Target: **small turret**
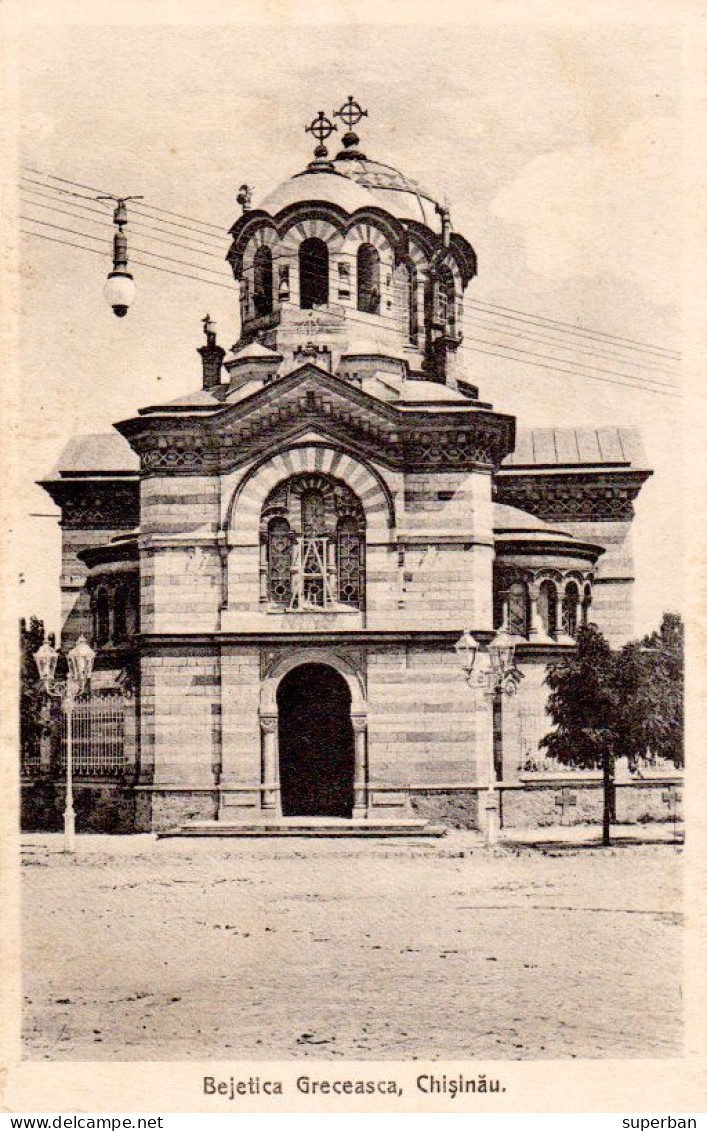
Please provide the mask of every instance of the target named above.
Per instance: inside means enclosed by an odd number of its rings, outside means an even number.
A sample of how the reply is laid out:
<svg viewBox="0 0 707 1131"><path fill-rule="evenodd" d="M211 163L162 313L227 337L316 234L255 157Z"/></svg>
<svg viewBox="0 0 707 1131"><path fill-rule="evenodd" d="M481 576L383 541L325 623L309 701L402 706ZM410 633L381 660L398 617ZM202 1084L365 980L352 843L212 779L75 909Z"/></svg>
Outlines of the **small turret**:
<svg viewBox="0 0 707 1131"><path fill-rule="evenodd" d="M208 314L202 320L207 344L198 348L198 352L202 358L203 374L203 389L208 390L218 386L221 380L221 370L226 353L224 349L217 344L216 326Z"/></svg>

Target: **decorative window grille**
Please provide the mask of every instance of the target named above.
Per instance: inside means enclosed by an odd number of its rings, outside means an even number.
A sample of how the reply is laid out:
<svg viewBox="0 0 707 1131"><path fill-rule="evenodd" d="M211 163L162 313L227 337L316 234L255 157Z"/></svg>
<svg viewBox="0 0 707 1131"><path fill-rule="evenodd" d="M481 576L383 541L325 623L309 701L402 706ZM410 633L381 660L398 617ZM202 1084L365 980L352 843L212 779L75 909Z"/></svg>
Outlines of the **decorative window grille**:
<svg viewBox="0 0 707 1131"><path fill-rule="evenodd" d="M519 581L511 584L508 591L508 629L510 633L526 637L529 633L529 597L527 584Z"/></svg>
<svg viewBox="0 0 707 1131"><path fill-rule="evenodd" d="M272 602L289 606L292 598L292 560L293 540L289 524L285 518L275 518L269 523L267 548L268 556L268 597Z"/></svg>
<svg viewBox="0 0 707 1131"><path fill-rule="evenodd" d="M325 504L322 492L316 489L306 489L301 497L302 533L307 538L317 537L324 534L325 522Z"/></svg>
<svg viewBox="0 0 707 1131"><path fill-rule="evenodd" d="M363 552L364 548L362 536L357 529L355 520L351 518L343 518L339 524L337 555L338 573L338 592L340 601L355 607L360 607L363 590Z"/></svg>
<svg viewBox="0 0 707 1131"><path fill-rule="evenodd" d="M365 596L365 522L360 502L349 488L326 476L314 472L292 477L275 487L265 502L261 522L261 599L281 608L294 611L333 609L337 607L363 608Z"/></svg>
<svg viewBox="0 0 707 1131"><path fill-rule="evenodd" d="M125 754L125 718L126 704L131 697L129 692L122 690L101 690L82 695L76 701L72 715L72 769L75 777L118 777L127 769ZM59 760L61 774L65 773L67 757L67 723L64 715Z"/></svg>

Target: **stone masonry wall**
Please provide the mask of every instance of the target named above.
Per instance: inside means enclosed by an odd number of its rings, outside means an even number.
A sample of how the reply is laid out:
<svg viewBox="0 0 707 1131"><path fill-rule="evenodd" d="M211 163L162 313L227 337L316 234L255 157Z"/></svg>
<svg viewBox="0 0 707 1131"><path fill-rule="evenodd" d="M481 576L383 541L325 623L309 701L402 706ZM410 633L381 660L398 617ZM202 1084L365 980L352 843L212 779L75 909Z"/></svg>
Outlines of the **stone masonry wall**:
<svg viewBox="0 0 707 1131"><path fill-rule="evenodd" d="M480 771L483 758L486 719L462 677L455 652L432 647L399 645L376 648L368 653L368 755L373 817L380 808L402 812L408 807L408 790L424 791L425 785L470 784Z"/></svg>

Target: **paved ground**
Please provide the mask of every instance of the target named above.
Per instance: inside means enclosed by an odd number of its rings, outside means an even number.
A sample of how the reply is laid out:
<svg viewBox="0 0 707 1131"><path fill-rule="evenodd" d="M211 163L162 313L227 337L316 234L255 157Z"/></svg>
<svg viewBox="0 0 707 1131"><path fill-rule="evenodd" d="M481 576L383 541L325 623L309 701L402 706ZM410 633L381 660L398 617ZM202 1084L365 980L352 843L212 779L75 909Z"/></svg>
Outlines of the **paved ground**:
<svg viewBox="0 0 707 1131"><path fill-rule="evenodd" d="M225 841L158 841L148 837L80 837L76 859L61 855L59 837L24 837L25 999L25 1055L35 1059L338 1058L448 1058L665 1057L681 1054L681 849L668 843L620 844L610 849L574 844L563 834L564 843L483 848L473 835L455 834L436 842Z"/></svg>

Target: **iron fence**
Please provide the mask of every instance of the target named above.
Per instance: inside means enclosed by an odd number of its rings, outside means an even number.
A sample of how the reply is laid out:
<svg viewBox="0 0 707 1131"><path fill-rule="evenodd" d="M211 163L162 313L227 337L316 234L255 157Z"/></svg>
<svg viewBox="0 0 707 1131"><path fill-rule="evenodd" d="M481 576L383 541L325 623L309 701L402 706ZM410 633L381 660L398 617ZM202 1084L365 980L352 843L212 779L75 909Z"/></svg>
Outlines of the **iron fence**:
<svg viewBox="0 0 707 1131"><path fill-rule="evenodd" d="M119 777L127 768L125 733L125 718L130 694L123 690L106 689L93 691L76 699L72 716L72 768L75 777ZM65 773L67 754L67 721L64 715L62 723L58 770Z"/></svg>

